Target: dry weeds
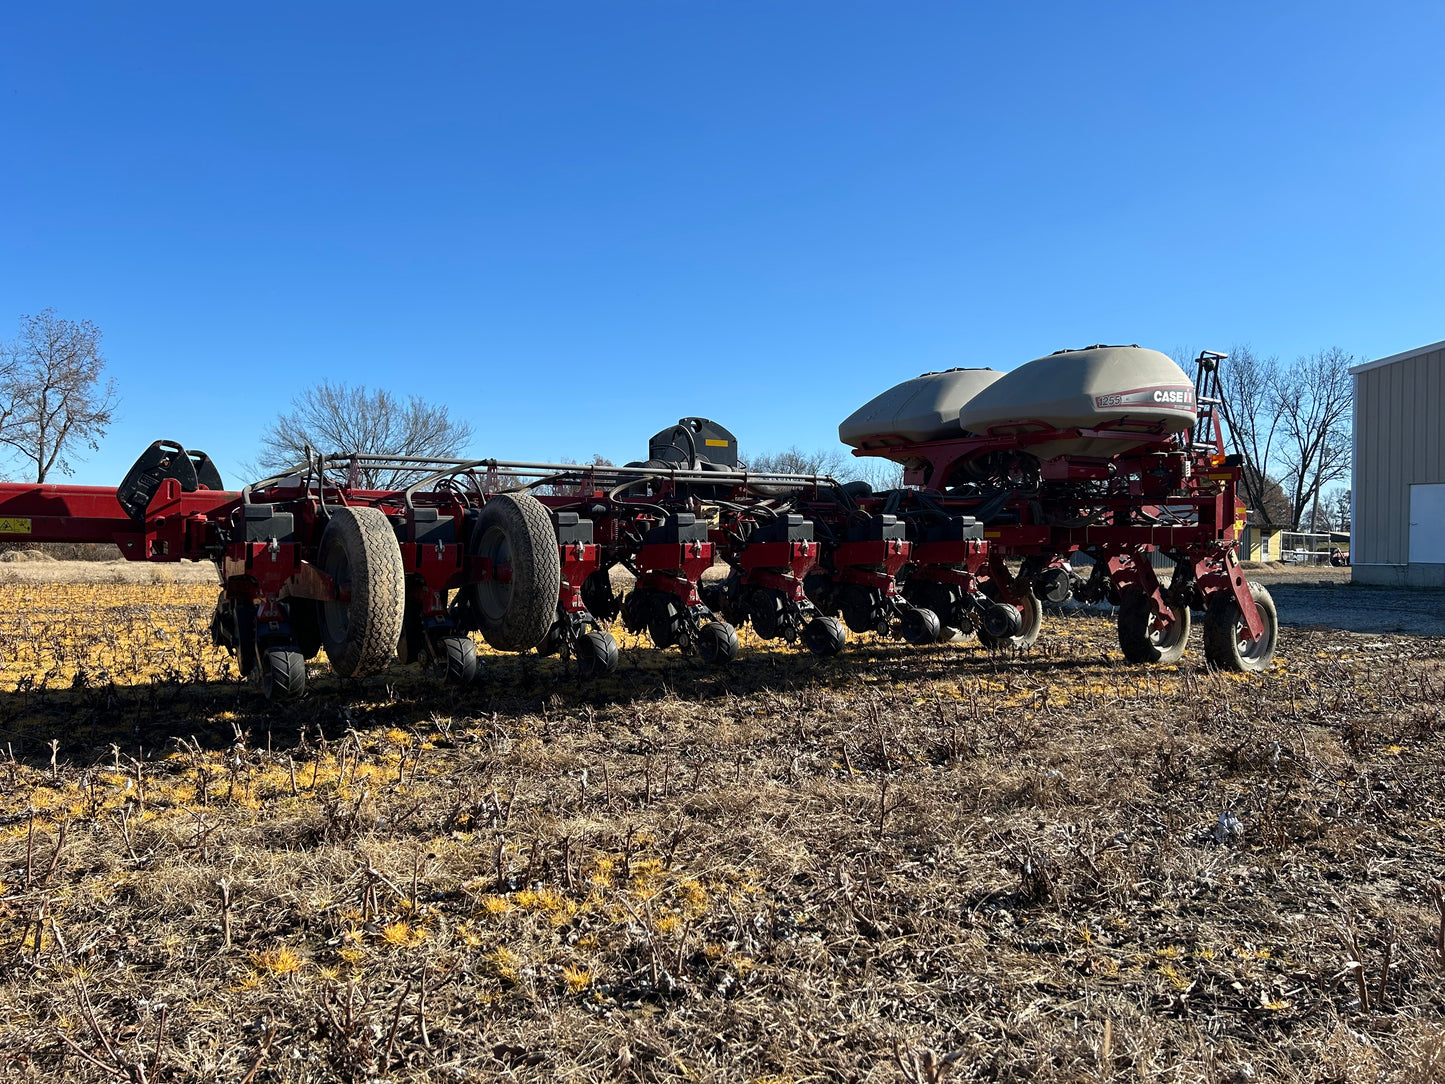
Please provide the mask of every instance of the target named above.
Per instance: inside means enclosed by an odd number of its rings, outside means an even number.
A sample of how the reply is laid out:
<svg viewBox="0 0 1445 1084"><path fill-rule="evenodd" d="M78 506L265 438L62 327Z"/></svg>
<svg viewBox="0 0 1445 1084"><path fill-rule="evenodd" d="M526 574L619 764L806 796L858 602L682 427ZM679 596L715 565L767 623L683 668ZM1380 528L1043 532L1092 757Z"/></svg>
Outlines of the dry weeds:
<svg viewBox="0 0 1445 1084"><path fill-rule="evenodd" d="M214 586L44 588L0 586L0 916L0 1075L22 1080L275 1081L452 1079L790 1081L1445 1081L1445 908L1441 808L1443 658L1438 641L1286 631L1279 665L1264 677L1124 666L1105 618L1051 618L1039 651L999 660L968 644L919 650L863 639L840 660L818 661L744 638L745 655L725 674L629 643L617 678L579 686L558 660L490 656L479 688L451 693L408 669L356 684L313 671L313 693L299 705L267 707L203 638Z"/></svg>

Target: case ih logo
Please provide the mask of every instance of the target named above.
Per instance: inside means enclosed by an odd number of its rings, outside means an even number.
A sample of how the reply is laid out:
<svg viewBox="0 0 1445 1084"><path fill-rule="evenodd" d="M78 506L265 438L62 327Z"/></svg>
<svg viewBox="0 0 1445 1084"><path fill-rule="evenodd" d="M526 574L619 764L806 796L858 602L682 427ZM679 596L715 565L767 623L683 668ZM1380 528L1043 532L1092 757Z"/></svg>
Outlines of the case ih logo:
<svg viewBox="0 0 1445 1084"><path fill-rule="evenodd" d="M1194 407L1194 388L1149 388L1098 396L1094 397L1095 408L1100 410L1134 406L1167 406L1184 408L1193 411Z"/></svg>

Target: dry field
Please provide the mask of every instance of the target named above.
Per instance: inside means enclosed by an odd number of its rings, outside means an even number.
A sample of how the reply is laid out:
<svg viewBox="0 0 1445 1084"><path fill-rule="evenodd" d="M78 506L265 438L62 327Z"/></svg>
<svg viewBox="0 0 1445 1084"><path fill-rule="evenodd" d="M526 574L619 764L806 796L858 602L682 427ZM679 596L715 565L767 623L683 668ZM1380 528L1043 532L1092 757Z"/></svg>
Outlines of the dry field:
<svg viewBox="0 0 1445 1084"><path fill-rule="evenodd" d="M617 677L580 686L558 660L485 655L487 678L473 690L447 691L412 669L345 684L317 669L303 703L268 707L205 639L214 584L0 584L0 1079L95 1081L547 1080L830 1081L1445 1081L1445 826L1442 822L1442 648L1437 640L1286 629L1278 664L1263 677L1209 673L1198 661L1151 671L1122 664L1106 616L1050 617L1038 650L996 659L969 643L918 650L864 637L840 659L820 661L744 637L744 655L725 673L627 641Z"/></svg>

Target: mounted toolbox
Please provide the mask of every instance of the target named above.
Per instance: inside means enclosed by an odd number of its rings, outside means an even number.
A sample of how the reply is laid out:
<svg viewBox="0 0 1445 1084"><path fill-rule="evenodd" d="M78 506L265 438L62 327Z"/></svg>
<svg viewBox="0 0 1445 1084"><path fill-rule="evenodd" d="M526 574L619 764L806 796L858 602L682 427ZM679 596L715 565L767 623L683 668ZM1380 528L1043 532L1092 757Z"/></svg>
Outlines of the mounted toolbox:
<svg viewBox="0 0 1445 1084"><path fill-rule="evenodd" d="M581 518L577 512L556 512L553 516L559 544L566 545L581 543L591 545L594 541L594 526L592 520Z"/></svg>
<svg viewBox="0 0 1445 1084"><path fill-rule="evenodd" d="M802 514L789 513L759 525L748 538L749 543L814 541L814 526Z"/></svg>
<svg viewBox="0 0 1445 1084"><path fill-rule="evenodd" d="M845 541L850 542L889 541L902 541L906 539L906 524L899 521L897 516L890 514L880 514L869 517L866 521L850 525L846 530Z"/></svg>
<svg viewBox="0 0 1445 1084"><path fill-rule="evenodd" d="M693 513L675 513L669 515L664 522L646 532L643 540L646 545L663 544L672 544L709 541L708 524L706 520L697 520Z"/></svg>

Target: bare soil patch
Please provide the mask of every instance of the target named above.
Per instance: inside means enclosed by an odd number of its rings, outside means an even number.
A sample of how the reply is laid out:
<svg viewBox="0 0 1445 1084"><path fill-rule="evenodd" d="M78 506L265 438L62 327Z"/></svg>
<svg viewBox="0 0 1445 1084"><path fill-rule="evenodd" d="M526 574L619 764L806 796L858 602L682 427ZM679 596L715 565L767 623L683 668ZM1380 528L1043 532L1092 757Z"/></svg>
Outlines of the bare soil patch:
<svg viewBox="0 0 1445 1084"><path fill-rule="evenodd" d="M211 562L182 561L170 563L115 561L59 560L41 552L27 558L33 551L15 550L0 555L0 584L180 584L219 583L217 570Z"/></svg>
<svg viewBox="0 0 1445 1084"><path fill-rule="evenodd" d="M30 585L0 586L0 648L44 677L0 679L0 909L0 1071L20 1079L243 1080L927 1080L926 1066L951 1053L954 1081L1439 1081L1445 1060L1441 755L1445 656L1438 641L1401 636L1376 649L1333 632L1287 627L1277 667L1257 677L1206 671L1195 648L1179 668L1125 666L1105 615L1050 616L1040 648L1015 659L965 644L915 649L864 636L837 660L816 660L745 635L743 656L724 672L625 639L618 676L583 686L560 660L485 655L487 678L473 690L447 691L411 668L352 683L312 670L312 693L298 705L267 707L203 641L210 587L96 588L90 613L75 614ZM135 647L102 650L96 627Z"/></svg>

